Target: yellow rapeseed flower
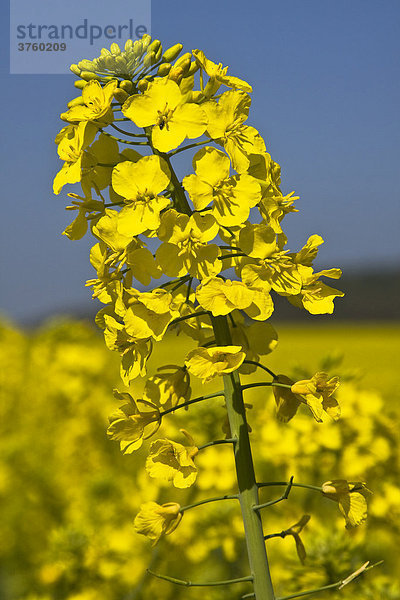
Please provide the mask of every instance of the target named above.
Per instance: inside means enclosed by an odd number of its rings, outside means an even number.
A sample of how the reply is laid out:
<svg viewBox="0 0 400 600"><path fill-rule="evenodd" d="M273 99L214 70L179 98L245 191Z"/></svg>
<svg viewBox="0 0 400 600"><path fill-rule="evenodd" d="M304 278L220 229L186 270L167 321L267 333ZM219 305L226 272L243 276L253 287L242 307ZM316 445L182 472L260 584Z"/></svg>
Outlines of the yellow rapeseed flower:
<svg viewBox="0 0 400 600"><path fill-rule="evenodd" d="M371 493L366 487L364 482L350 482L346 480L340 479L326 482L322 484L322 491L323 495L332 500L338 502L340 512L343 514L346 522L346 528L352 528L365 522L367 515L367 504L365 495Z"/></svg>
<svg viewBox="0 0 400 600"><path fill-rule="evenodd" d="M152 443L150 447L150 453L146 461L146 471L151 477L164 479L172 482L175 487L180 488L186 488L191 486L195 482L197 475L197 468L193 460L198 452L198 448L196 447L192 438L185 430L181 430L188 439L190 446L185 446L176 442L166 439L159 439Z"/></svg>
<svg viewBox="0 0 400 600"><path fill-rule="evenodd" d="M142 445L143 439L149 438L156 432L160 425L161 421L160 412L158 408L150 402L140 399L135 401L129 393L121 393L117 390L114 390L114 395L116 399L126 401L126 403L122 406L109 417L110 424L107 430L107 433L110 439L120 442L121 449L126 455L137 449Z"/></svg>
<svg viewBox="0 0 400 600"><path fill-rule="evenodd" d="M215 316L226 315L236 309L245 309L249 307L254 300L254 292L241 282L237 281L232 281L228 279L224 280L218 277L208 278L203 280L202 284L197 287L196 292L196 298L202 308L209 311Z"/></svg>
<svg viewBox="0 0 400 600"><path fill-rule="evenodd" d="M207 58L202 50L194 49L192 53L201 69L203 71L211 78L204 91L204 93L208 98L217 91L221 84L231 88L240 90L251 93L252 89L251 85L243 80L236 77L227 75L228 67L223 67L221 63L217 64Z"/></svg>
<svg viewBox="0 0 400 600"><path fill-rule="evenodd" d="M182 518L182 514L180 511L180 505L176 503L172 502L160 505L155 502L148 502L141 505L140 511L135 518L134 523L134 527L137 533L147 536L153 541L153 546L157 544L162 535L167 535L173 532L179 524Z"/></svg>
<svg viewBox="0 0 400 600"><path fill-rule="evenodd" d="M183 180L183 186L187 190L196 210L202 210L212 203L211 212L220 225L229 226L238 225L246 221L250 212L250 208L256 206L261 199L261 188L259 184L254 178L247 174L230 177L230 160L226 154L214 148L208 146L199 150L193 159L193 166L196 174L186 176Z"/></svg>
<svg viewBox="0 0 400 600"><path fill-rule="evenodd" d="M124 200L124 205L119 214L118 231L124 235L137 235L148 230L156 230L160 223L160 212L170 204L170 199L159 194L166 189L170 181L170 172L166 160L156 155L142 157L137 162L125 161L117 165L112 171L112 187Z"/></svg>
<svg viewBox="0 0 400 600"><path fill-rule="evenodd" d="M165 275L170 276L180 276L188 274L199 279L216 275L222 270L222 261L218 260L220 250L216 244L208 244L208 242L215 238L218 232L218 225L212 215L202 215L198 213L189 216L171 209L162 214L161 225L157 236L164 241L157 250L155 259Z"/></svg>
<svg viewBox="0 0 400 600"><path fill-rule="evenodd" d="M152 403L165 409L177 406L179 403L189 399L191 393L189 372L185 369L176 365L164 365L158 368L157 373L147 379L143 394L143 398L152 402Z"/></svg>
<svg viewBox="0 0 400 600"><path fill-rule="evenodd" d="M202 108L196 104L186 102L186 97L181 91L178 84L170 79L159 78L151 82L143 94L136 94L128 98L122 108L123 114L130 119L139 127L152 127L151 141L154 147L161 152L167 152L177 147L187 138L197 138L203 134L207 125L207 117Z"/></svg>
<svg viewBox="0 0 400 600"><path fill-rule="evenodd" d="M197 377L202 378L203 382L208 382L218 375L222 375L233 372L240 367L244 360L246 355L242 350L241 346L220 346L222 347L201 348L197 348L189 352L186 358L185 363L190 373Z"/></svg>
<svg viewBox="0 0 400 600"><path fill-rule="evenodd" d="M55 177L53 184L53 190L55 194L59 194L63 186L68 183L71 184L81 181L84 170L90 168L93 164L93 157L89 154L85 153L86 148L92 143L98 130L96 126L91 123L86 122L82 122L77 125L66 126L55 139L58 140L58 153L61 160L65 161L63 166Z"/></svg>
<svg viewBox="0 0 400 600"><path fill-rule="evenodd" d="M109 125L114 119L113 112L111 108L111 104L114 93L118 86L118 80L109 81L103 88L97 80L92 80L85 85L82 91L82 104L75 105L66 112L61 114L61 119L70 122L95 121L101 126Z"/></svg>
<svg viewBox="0 0 400 600"><path fill-rule="evenodd" d="M208 120L207 131L207 135L219 144L222 145L230 157L234 168L238 173L242 173L246 172L250 164L250 155L264 153L266 150L264 141L256 129L244 124L248 116L251 101L250 96L244 92L239 90L230 90L222 94L218 102L211 100L203 104L203 108L207 115Z"/></svg>
<svg viewBox="0 0 400 600"><path fill-rule="evenodd" d="M296 381L291 387L291 391L299 397L310 409L314 417L317 422L322 422L325 412L336 421L340 416L340 408L338 403L332 395L339 386L339 378L335 377L329 378L328 374L324 372L317 372L311 379Z"/></svg>
<svg viewBox="0 0 400 600"><path fill-rule="evenodd" d="M336 279L340 278L341 274L341 269L333 269L323 270L315 274L312 267L299 264L297 267L302 281L300 293L297 295L289 296L288 299L294 305L305 309L311 314L332 314L334 309L334 297L344 297L343 292L327 285L319 280L320 275Z"/></svg>

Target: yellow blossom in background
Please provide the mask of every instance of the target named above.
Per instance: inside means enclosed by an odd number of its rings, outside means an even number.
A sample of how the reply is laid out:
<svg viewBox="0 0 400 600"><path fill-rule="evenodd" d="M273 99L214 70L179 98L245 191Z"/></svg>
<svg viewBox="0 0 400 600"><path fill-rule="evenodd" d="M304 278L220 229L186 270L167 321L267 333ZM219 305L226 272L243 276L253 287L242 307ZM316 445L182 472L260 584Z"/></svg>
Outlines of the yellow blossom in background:
<svg viewBox="0 0 400 600"><path fill-rule="evenodd" d="M324 372L317 372L311 379L296 381L291 387L291 391L295 394L308 406L317 422L322 422L325 413L329 415L332 419L337 420L340 416L340 408L336 399L332 397L339 385L339 378L335 377L329 378L328 374Z"/></svg>
<svg viewBox="0 0 400 600"><path fill-rule="evenodd" d="M240 346L227 346L217 347L207 348L197 348L188 353L185 363L190 373L200 378L205 382L212 380L216 376L230 373L239 368L245 358L245 354Z"/></svg>
<svg viewBox="0 0 400 600"><path fill-rule="evenodd" d="M156 230L160 223L160 212L170 204L170 199L159 194L166 189L170 181L170 173L166 161L157 155L143 157L136 162L124 161L114 168L112 174L112 185L114 190L124 198L124 206L119 213L118 220L118 231L125 235L136 235L148 230Z"/></svg>
<svg viewBox="0 0 400 600"><path fill-rule="evenodd" d="M150 452L146 462L146 471L151 477L164 479L172 482L175 487L180 488L187 488L194 484L197 476L197 468L193 460L198 453L198 449L195 445L193 439L185 430L181 430L188 439L190 446L185 446L179 443L166 439L159 439L152 443L150 447Z"/></svg>
<svg viewBox="0 0 400 600"><path fill-rule="evenodd" d="M113 440L120 442L121 449L125 454L129 454L140 447L144 439L152 436L156 432L160 425L161 419L159 409L154 405L148 401L142 400L134 400L130 394L126 393L121 393L114 389L114 395L116 399L126 401L126 404L122 406L109 417L110 424L107 431L108 436Z"/></svg>
<svg viewBox="0 0 400 600"><path fill-rule="evenodd" d="M82 91L82 103L71 107L67 112L61 114L61 119L69 122L96 121L98 125L102 127L111 123L114 119L113 113L111 107L113 96L118 86L118 80L109 81L103 88L98 81L94 80L87 83Z"/></svg>
<svg viewBox="0 0 400 600"><path fill-rule="evenodd" d="M193 103L187 103L185 98L176 82L169 79L160 78L151 83L143 94L136 94L127 99L122 108L123 114L130 119L139 127L152 127L151 137L153 146L161 152L167 152L179 146L187 138L196 138L203 134L207 125L207 118L201 107Z"/></svg>
<svg viewBox="0 0 400 600"><path fill-rule="evenodd" d="M146 536L153 541L153 546L157 544L162 535L167 535L173 532L177 527L182 519L182 515L179 504L172 502L160 505L155 502L148 502L141 505L140 511L135 518L134 523L134 527L136 532Z"/></svg>
<svg viewBox="0 0 400 600"><path fill-rule="evenodd" d="M365 495L370 493L363 482L351 482L341 479L324 482L322 485L322 491L323 495L332 500L338 502L339 508L345 519L346 523L346 528L352 528L364 523L367 517L367 504Z"/></svg>

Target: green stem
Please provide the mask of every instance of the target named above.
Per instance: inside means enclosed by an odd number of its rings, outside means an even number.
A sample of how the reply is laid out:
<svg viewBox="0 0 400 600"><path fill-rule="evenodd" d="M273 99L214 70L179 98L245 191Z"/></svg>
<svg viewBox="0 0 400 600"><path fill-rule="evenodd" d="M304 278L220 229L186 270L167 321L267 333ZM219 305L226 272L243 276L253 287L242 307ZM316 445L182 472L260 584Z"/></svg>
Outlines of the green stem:
<svg viewBox="0 0 400 600"><path fill-rule="evenodd" d="M246 539L249 562L253 578L254 593L257 600L271 600L275 598L270 575L261 518L259 513L252 508L259 504L258 487L256 482L251 449L246 418L246 414L239 375L237 371L223 376L225 393L225 400L232 437L236 437L237 441L234 445L234 452L239 494ZM227 345L232 345L232 341L227 318L224 316L212 317L212 323L217 344L222 346Z"/></svg>
<svg viewBox="0 0 400 600"><path fill-rule="evenodd" d="M197 317L210 314L209 311L199 311L194 313L193 313L179 317L171 321L169 325L173 325L180 322L188 319Z"/></svg>
<svg viewBox="0 0 400 600"><path fill-rule="evenodd" d="M242 385L242 390L251 389L251 388L260 387L264 387L266 386L271 387L271 386L284 388L291 389L292 386L288 384L283 384L278 382L274 382L270 381L272 382L256 382L248 384ZM248 361L243 361L246 362Z"/></svg>
<svg viewBox="0 0 400 600"><path fill-rule="evenodd" d="M211 140L208 140L200 142L194 143L193 143L177 149L168 153L168 156L173 156L181 152L194 147L201 146L207 144L209 144Z"/></svg>
<svg viewBox="0 0 400 600"><path fill-rule="evenodd" d="M216 440L212 441L198 447L198 450L202 450L208 447L222 444L229 443L234 443L237 441L236 438L225 438L227 439Z"/></svg>
<svg viewBox="0 0 400 600"><path fill-rule="evenodd" d="M234 499L238 499L238 495L237 494L235 495L227 495L216 497L209 498L192 504L181 507L180 512L185 512L185 511L199 506L208 503L223 500Z"/></svg>
<svg viewBox="0 0 400 600"><path fill-rule="evenodd" d="M99 131L110 138L122 143L129 145L148 145L148 143L144 141L128 141L121 138L116 137L113 135L101 129Z"/></svg>
<svg viewBox="0 0 400 600"><path fill-rule="evenodd" d="M241 252L239 253L233 253L225 255L218 257L221 260L234 257L244 257L249 256L246 254Z"/></svg>
<svg viewBox="0 0 400 600"><path fill-rule="evenodd" d="M256 361L250 360L244 360L243 362L246 364L250 364L255 365L260 368L264 370L269 373L272 377L276 378L276 376L273 372L273 371L267 368L267 367Z"/></svg>
<svg viewBox="0 0 400 600"><path fill-rule="evenodd" d="M151 138L151 127L145 127L144 130L147 137L148 143L152 149L153 153L163 158L168 165L170 171L171 179L171 189L173 198L176 206L179 211L190 216L192 213L185 194L185 191L174 170L170 161L170 157L167 153L163 153L159 151L152 145Z"/></svg>
<svg viewBox="0 0 400 600"><path fill-rule="evenodd" d="M263 508L268 507L287 499L293 485L293 477L292 475L284 493L280 498L264 503L254 506L253 505L253 510L259 510ZM266 539L265 535L263 539Z"/></svg>
<svg viewBox="0 0 400 600"><path fill-rule="evenodd" d="M253 576L248 576L240 578L220 581L206 582L195 582L187 581L179 579L164 575L161 575L151 571L152 570L147 569L148 573L160 579L162 579L178 585L189 587L217 586L239 583L253 580Z"/></svg>
<svg viewBox="0 0 400 600"><path fill-rule="evenodd" d="M205 400L220 396L224 396L224 392L222 390L221 392L217 392L212 394L207 395L198 397L196 398L185 402L169 409L163 410L165 411L160 412L160 417L163 417L165 415L195 403Z"/></svg>
<svg viewBox="0 0 400 600"><path fill-rule="evenodd" d="M337 583L332 584L318 588L301 592L286 596L276 598L276 600L291 600L291 599L320 592L330 589L337 588L340 584L341 586L341 582L337 582Z"/></svg>
<svg viewBox="0 0 400 600"><path fill-rule="evenodd" d="M282 482L266 482L256 483L259 488L265 487L284 486L288 486L290 482L284 482L280 481ZM322 492L322 487L307 484L293 483L291 485L292 487L296 487L313 490L314 491Z"/></svg>
<svg viewBox="0 0 400 600"><path fill-rule="evenodd" d="M145 138L147 136L144 134L137 134L129 132L126 131L120 128L113 123L111 123L111 127L112 127L119 132L126 135L133 137Z"/></svg>

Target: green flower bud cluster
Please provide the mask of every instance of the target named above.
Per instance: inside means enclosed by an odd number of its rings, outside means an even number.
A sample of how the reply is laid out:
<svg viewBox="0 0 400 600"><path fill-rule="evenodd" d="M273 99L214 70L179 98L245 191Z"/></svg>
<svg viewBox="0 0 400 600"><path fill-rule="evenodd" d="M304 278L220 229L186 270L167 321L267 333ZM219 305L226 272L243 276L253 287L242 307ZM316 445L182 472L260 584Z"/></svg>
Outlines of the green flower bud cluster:
<svg viewBox="0 0 400 600"><path fill-rule="evenodd" d="M153 73L150 77L147 73L157 67L157 76L170 76L173 80L178 81L195 73L198 68L197 62L191 60L191 54L187 53L177 59L183 48L182 44L176 44L164 51L160 40L152 39L150 35L146 34L139 41L127 40L122 51L117 43L111 44L110 50L103 48L99 57L92 60L84 59L77 64L71 65L70 70L82 80L75 82L75 87L82 90L86 82L94 80L104 83L116 77L122 78L119 87L129 94L134 91L132 80L140 81L139 89L145 89L149 81L155 77ZM171 63L176 60L175 65Z"/></svg>

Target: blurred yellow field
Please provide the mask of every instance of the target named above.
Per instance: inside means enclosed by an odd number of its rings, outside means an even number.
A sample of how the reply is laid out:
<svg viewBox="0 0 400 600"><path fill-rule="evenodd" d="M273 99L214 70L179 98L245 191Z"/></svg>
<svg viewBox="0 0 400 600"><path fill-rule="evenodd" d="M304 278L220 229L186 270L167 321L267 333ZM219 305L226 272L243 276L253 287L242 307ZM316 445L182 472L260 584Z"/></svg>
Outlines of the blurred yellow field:
<svg viewBox="0 0 400 600"><path fill-rule="evenodd" d="M0 597L9 600L122 600L204 598L201 588L188 591L146 577L145 568L151 563L156 571L194 580L233 577L247 571L241 518L231 501L204 506L185 514L179 528L153 551L148 541L133 531L133 519L143 501L188 503L194 500L192 491L172 489L143 472L149 444L130 456L122 456L115 443L106 440L107 416L117 407L110 390L120 386L118 356L106 350L100 335L84 323L54 323L28 335L5 325L1 331L0 348L2 367L0 462ZM399 442L399 409L395 399L395 358L400 332L399 326L339 325L311 327L281 325L279 347L263 361L273 369L285 372L313 372L323 362L331 373L345 376L337 398L344 411L339 422L316 423L303 408L289 425L276 421L273 395L262 387L247 391L246 400L254 406L247 414L255 432L251 436L260 480L286 481L293 474L296 481L317 485L334 478L366 481L370 489L368 522L353 531L348 531L335 503L312 491L293 489L288 500L266 511L264 527L268 533L283 531L307 513L313 516L301 535L308 556L301 566L292 539L269 540L272 574L279 594L330 583L369 561L385 560L385 564L334 598L399 599L400 591L393 576L397 569L393 542L400 533ZM179 427L184 427L201 443L220 438L225 418L222 401L216 399L200 403L164 422L160 434L181 442ZM197 462L199 471L195 499L232 492L235 486L231 449L218 446L202 451ZM159 345L159 357L174 363L191 347L191 341L184 336ZM263 491L263 502L276 497L284 491L279 487ZM206 596L212 600L227 598L218 587ZM244 583L233 590L235 599L248 591ZM366 373L362 379L350 380L353 371ZM246 381L263 378L258 374L246 376ZM337 353L344 354L342 365L337 364ZM194 382L194 390L202 388Z"/></svg>

